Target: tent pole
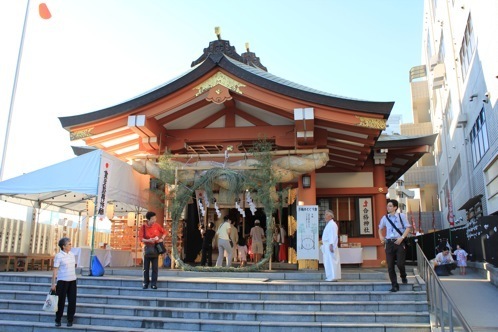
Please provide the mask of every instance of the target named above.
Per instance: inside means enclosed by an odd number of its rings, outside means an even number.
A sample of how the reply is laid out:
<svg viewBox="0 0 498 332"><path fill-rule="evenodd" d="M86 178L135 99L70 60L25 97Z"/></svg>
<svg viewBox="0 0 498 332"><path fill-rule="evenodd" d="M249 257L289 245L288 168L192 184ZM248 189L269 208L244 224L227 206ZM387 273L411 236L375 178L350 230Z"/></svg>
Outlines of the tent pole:
<svg viewBox="0 0 498 332"><path fill-rule="evenodd" d="M93 217L93 224L91 238L91 250L89 266L89 276L93 276L92 271L92 265L94 254L94 243L95 233L96 221L97 213L98 195L96 195L95 200L94 212Z"/></svg>
<svg viewBox="0 0 498 332"><path fill-rule="evenodd" d="M135 251L134 255L133 264L134 267L138 266L137 262L138 256L138 238L139 236L138 215L140 212L140 207L136 207L135 220L135 230L136 234L135 239Z"/></svg>

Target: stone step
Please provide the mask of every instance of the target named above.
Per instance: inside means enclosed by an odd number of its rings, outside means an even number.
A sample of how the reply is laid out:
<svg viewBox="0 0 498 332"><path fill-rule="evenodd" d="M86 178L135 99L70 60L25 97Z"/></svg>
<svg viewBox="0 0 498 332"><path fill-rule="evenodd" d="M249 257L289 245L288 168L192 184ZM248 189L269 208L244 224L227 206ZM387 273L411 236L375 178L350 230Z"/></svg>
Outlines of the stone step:
<svg viewBox="0 0 498 332"><path fill-rule="evenodd" d="M104 296L108 297L119 296L134 297L145 296L150 297L150 295L161 298L180 298L225 299L227 298L241 300L265 300L308 301L325 301L333 299L335 301L426 301L426 293L421 291L402 291L394 293L383 291L283 291L256 291L234 290L222 290L178 289L160 288L156 290L144 290L140 288L132 287L114 287L110 289L104 286L78 285L78 292L84 302L84 295L95 295L95 298ZM30 296L45 297L49 284L22 283L10 282L5 282L0 284L0 298L10 298L14 297L20 299L24 297Z"/></svg>
<svg viewBox="0 0 498 332"><path fill-rule="evenodd" d="M386 291L391 288L391 284L387 281L352 280L335 282L317 281L293 280L271 280L255 278L235 278L231 277L219 278L202 278L170 277L166 278L160 277L157 284L158 288L182 289L186 288L208 290L212 289L239 290L242 284L245 290L250 291L358 291ZM122 287L141 288L141 279L132 277L114 277L78 277L78 286L89 285L101 286L108 288ZM0 277L0 282L17 282L21 279L28 283L45 284L50 284L52 278L48 275L28 276L23 277L16 275L5 276L5 274ZM420 290L420 286L416 281L414 277L409 277L409 284L400 284L400 290L406 291L411 290Z"/></svg>
<svg viewBox="0 0 498 332"><path fill-rule="evenodd" d="M157 290L141 289L141 270L112 269L110 274L100 277L79 276L77 313L72 331L238 331L329 331L430 331L428 307L424 284L417 275L409 275L409 284L401 284L401 291L394 293L388 291L391 287L384 271L354 271L338 282L326 282L322 280L322 273L294 271L290 272L222 273L187 272L175 270L161 271ZM0 317L5 320L0 323L0 331L54 331L54 314L41 311L42 304L50 286L51 272L42 271L33 273L0 273Z"/></svg>
<svg viewBox="0 0 498 332"><path fill-rule="evenodd" d="M317 281L326 279L323 271L284 271L237 272L223 272L183 271L166 269L159 269L159 277L170 277L197 278L201 277L212 278L222 278L228 275L235 278L251 279L254 278L276 280L312 280ZM342 269L342 280L388 280L387 270L346 269ZM134 276L141 277L143 272L141 268L105 268L105 276ZM88 268L78 269L80 275L84 276L88 276L89 272Z"/></svg>
<svg viewBox="0 0 498 332"><path fill-rule="evenodd" d="M123 327L103 326L96 326L80 324L75 324L71 327L65 327L65 325L58 327L54 327L54 322L47 323L45 322L30 322L20 321L0 320L0 325L2 328L1 332L34 332L32 331L41 332L45 331L48 332L52 332L55 330L65 330L73 332L85 332L94 331L113 332L134 331L138 332L142 331L153 332L178 332L178 329L157 329L143 328L123 329ZM192 332L201 332L197 330L192 330Z"/></svg>
<svg viewBox="0 0 498 332"><path fill-rule="evenodd" d="M100 304L84 303L78 302L78 314L97 314L115 316L162 317L166 318L199 319L222 320L231 319L235 314L238 320L253 321L282 321L287 322L291 321L302 322L346 322L350 321L380 323L425 323L429 321L427 311L420 312L363 311L365 310L347 311L347 308L336 308L334 312L324 311L281 311L261 309L256 310L238 309L233 311L229 308L219 309L204 308L170 307L150 307L146 305L141 307L119 304L105 304L105 308ZM31 300L0 300L0 310L20 310L36 312L40 312L40 308L43 301ZM16 316L8 316L14 321Z"/></svg>
<svg viewBox="0 0 498 332"><path fill-rule="evenodd" d="M180 309L199 309L222 310L225 312L237 313L242 310L257 311L274 311L283 314L296 311L297 303L285 301L249 301L206 299L189 299L169 298L165 299L157 298L92 298L85 298L83 295L77 305L87 305L98 311L104 310L102 313L112 314L104 309L112 309L124 307L129 307L133 310L127 312L127 314L132 314L141 308L145 307L151 310L157 308ZM426 312L428 308L427 302L419 301L392 301L388 302L366 301L301 301L298 307L300 312L304 313L315 312L382 312L404 313ZM28 304L32 305L31 301L42 305L45 297L40 297L37 299L30 298L26 299L0 299L0 304L1 308L7 308L19 302L22 305ZM38 308L32 306L30 308L35 310ZM113 314L117 314L114 309Z"/></svg>
<svg viewBox="0 0 498 332"><path fill-rule="evenodd" d="M157 330L200 331L222 331L253 332L257 331L266 332L283 331L294 332L300 332L304 329L308 332L336 331L395 332L430 332L430 323L373 323L351 322L303 322L289 321L285 322L265 321L248 321L240 320L236 316L226 320L165 318L157 317L144 317L110 316L93 314L89 315L83 313L76 316L77 322L71 327L71 331L88 331L88 327L93 331L108 331L100 328L110 326L122 331L153 331ZM0 321L2 328L13 325L19 327L10 331L33 331L36 325L36 331L47 329L49 332L54 330L53 314L42 312L21 312L13 310L9 311L2 311L9 317L14 316L19 318L18 322L8 321ZM31 327L31 329L22 330L20 326ZM21 321L23 324L14 324Z"/></svg>

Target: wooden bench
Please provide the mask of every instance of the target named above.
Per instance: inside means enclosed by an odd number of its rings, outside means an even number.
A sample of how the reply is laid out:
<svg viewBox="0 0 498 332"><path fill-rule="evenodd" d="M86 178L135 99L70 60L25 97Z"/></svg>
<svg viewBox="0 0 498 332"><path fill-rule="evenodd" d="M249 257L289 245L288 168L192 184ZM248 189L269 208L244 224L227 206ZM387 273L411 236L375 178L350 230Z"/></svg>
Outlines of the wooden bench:
<svg viewBox="0 0 498 332"><path fill-rule="evenodd" d="M38 270L38 266L40 271L41 269L42 271L46 269L48 271L53 268L53 264L54 256L37 254L32 254L34 255L28 255L27 260L28 264L30 265L28 267L32 270Z"/></svg>
<svg viewBox="0 0 498 332"><path fill-rule="evenodd" d="M0 259L5 259L6 261L4 266L3 271L10 271L10 266L12 262L13 264L13 271L17 271L20 269L26 271L27 271L28 266L28 256L23 254L15 253L0 253Z"/></svg>
<svg viewBox="0 0 498 332"><path fill-rule="evenodd" d="M2 271L10 271L11 264L13 264L12 271L23 272L27 272L29 267L32 270L39 266L40 270L46 269L48 271L53 267L53 263L54 257L49 255L44 255L36 254L28 255L16 253L0 253L0 259L5 259L6 261Z"/></svg>

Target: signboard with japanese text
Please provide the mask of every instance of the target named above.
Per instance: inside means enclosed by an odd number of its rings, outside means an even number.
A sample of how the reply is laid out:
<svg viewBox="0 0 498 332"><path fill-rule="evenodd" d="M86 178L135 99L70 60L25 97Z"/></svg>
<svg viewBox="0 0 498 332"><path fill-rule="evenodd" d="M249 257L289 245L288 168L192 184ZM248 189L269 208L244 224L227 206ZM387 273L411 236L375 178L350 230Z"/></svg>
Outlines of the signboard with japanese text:
<svg viewBox="0 0 498 332"><path fill-rule="evenodd" d="M359 213L360 221L360 235L373 235L373 231L374 227L372 213L372 200L369 196L368 198L358 198Z"/></svg>
<svg viewBox="0 0 498 332"><path fill-rule="evenodd" d="M297 260L306 259L311 259L318 260L319 256L319 233L318 235L319 225L318 221L319 213L318 205L313 205L309 206L297 206Z"/></svg>

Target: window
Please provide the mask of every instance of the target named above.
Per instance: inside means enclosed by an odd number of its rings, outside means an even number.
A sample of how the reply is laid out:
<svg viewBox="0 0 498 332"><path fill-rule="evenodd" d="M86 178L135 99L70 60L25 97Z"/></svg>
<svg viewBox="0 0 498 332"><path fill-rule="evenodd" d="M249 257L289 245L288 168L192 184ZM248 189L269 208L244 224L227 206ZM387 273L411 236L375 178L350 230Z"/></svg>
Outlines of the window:
<svg viewBox="0 0 498 332"><path fill-rule="evenodd" d="M438 63L444 63L445 55L444 38L443 32L441 32L441 36L439 48L438 57Z"/></svg>
<svg viewBox="0 0 498 332"><path fill-rule="evenodd" d="M489 148L489 144L486 125L486 121L484 107L482 107L479 115L474 124L470 133L470 137L471 145L474 167L478 164L483 157L486 152Z"/></svg>
<svg viewBox="0 0 498 332"><path fill-rule="evenodd" d="M360 218L357 213L358 209L358 197L332 197L328 198L318 198L317 200L319 207L320 214L319 225L319 236L321 237L326 224L324 218L323 220L325 210L330 209L334 212L335 218L334 220L337 222L339 230L339 234L346 235L349 237L362 237L367 235L360 235ZM373 225L374 228L377 225Z"/></svg>
<svg viewBox="0 0 498 332"><path fill-rule="evenodd" d="M461 166L460 157L459 155L450 172L449 180L450 182L450 187L451 189L455 188L456 185L458 181L461 177L462 175L461 170Z"/></svg>
<svg viewBox="0 0 498 332"><path fill-rule="evenodd" d="M449 94L447 101L445 110L444 114L446 121L446 129L449 134L451 126L451 125L453 118L453 111L452 107L451 94Z"/></svg>
<svg viewBox="0 0 498 332"><path fill-rule="evenodd" d="M429 66L428 72L429 70L430 72L430 62L432 55L432 50L431 39L429 31L427 33L426 49L427 55L427 62Z"/></svg>
<svg viewBox="0 0 498 332"><path fill-rule="evenodd" d="M470 14L469 16L464 34L460 51L460 56L462 75L463 81L466 78L475 49L475 39L472 22Z"/></svg>

